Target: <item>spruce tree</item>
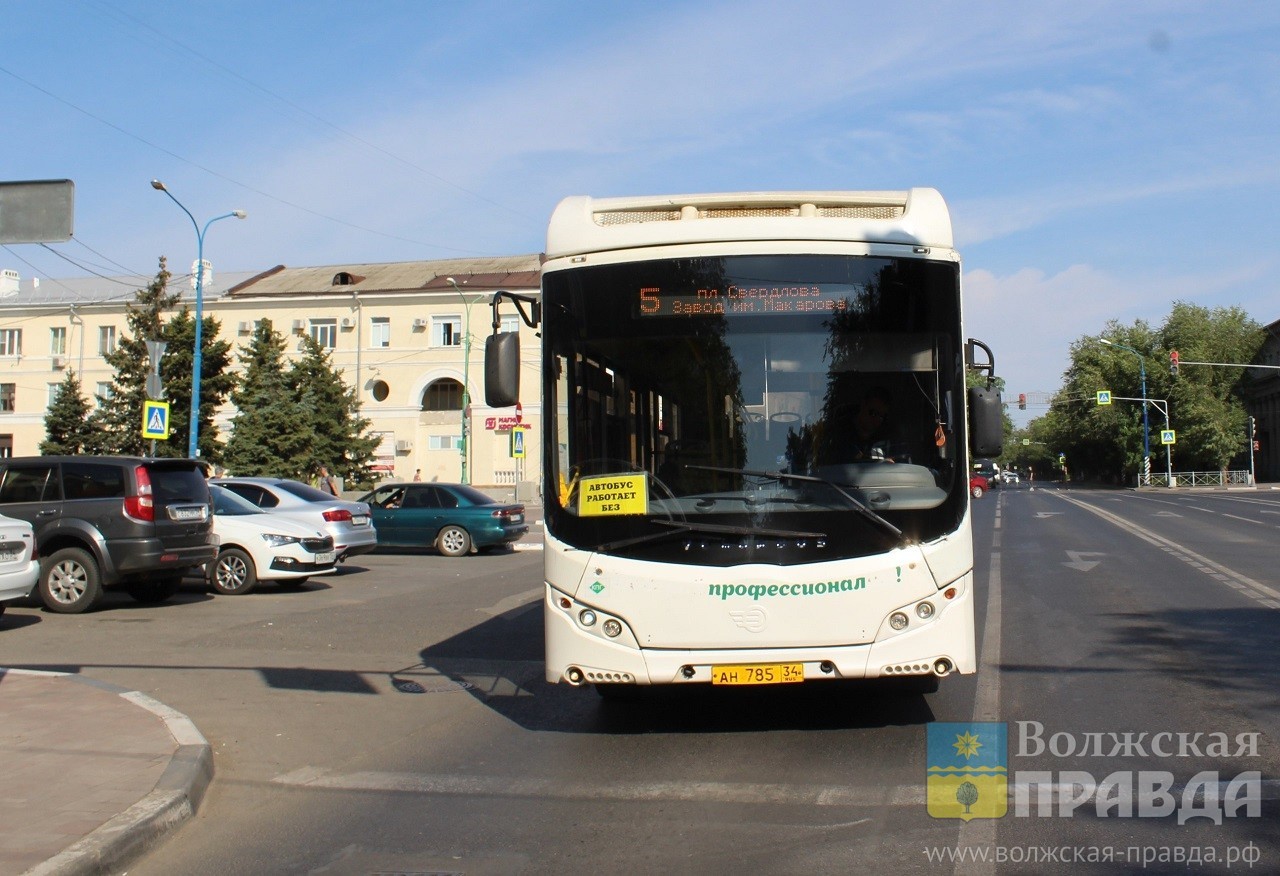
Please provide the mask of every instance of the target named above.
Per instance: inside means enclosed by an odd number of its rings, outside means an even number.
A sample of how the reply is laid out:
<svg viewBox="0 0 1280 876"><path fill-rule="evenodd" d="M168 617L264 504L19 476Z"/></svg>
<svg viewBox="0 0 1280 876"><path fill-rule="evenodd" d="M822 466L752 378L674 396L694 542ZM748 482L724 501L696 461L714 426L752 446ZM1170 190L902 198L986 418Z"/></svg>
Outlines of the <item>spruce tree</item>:
<svg viewBox="0 0 1280 876"><path fill-rule="evenodd" d="M289 372L289 381L306 415L312 437L308 453L307 476L325 464L334 475L340 476L349 484L367 484L371 480L369 468L380 439L368 433L370 421L360 416L356 389L347 387L338 371L333 369L328 353L311 336L303 339L303 357L294 362Z"/></svg>
<svg viewBox="0 0 1280 876"><path fill-rule="evenodd" d="M90 408L82 393L81 384L73 369L69 369L55 394L45 418L46 438L38 445L39 453L46 455L78 455L88 448L91 429L88 421Z"/></svg>
<svg viewBox="0 0 1280 876"><path fill-rule="evenodd" d="M165 456L187 456L190 432L191 390L195 333L195 320L188 306L184 306L165 326L164 339L169 343L161 365L167 400L171 403L172 432ZM210 464L221 463L224 449L213 417L236 385L236 378L230 369L232 358L230 342L218 338L221 322L206 312L202 321L202 355L198 449L199 457Z"/></svg>
<svg viewBox="0 0 1280 876"><path fill-rule="evenodd" d="M114 350L103 357L115 372L108 397L99 397L97 407L90 416L89 423L92 432L87 443L88 449L96 453L131 455L149 454L151 442L141 436L141 423L146 379L151 367L147 353L146 341L167 339L163 315L175 305L181 296L168 291L169 274L165 258L161 256L157 275L146 288L138 290L135 300L126 306L126 332L121 334ZM157 455L185 457L186 445L176 448L172 437L168 442L157 442ZM162 376L165 372L167 354L161 362ZM174 381L167 379L164 386L172 387Z"/></svg>
<svg viewBox="0 0 1280 876"><path fill-rule="evenodd" d="M267 318L258 322L250 341L238 357L243 369L238 386L229 397L237 410L223 455L224 463L235 476L270 476L307 478L311 461L309 454L314 438L309 416L299 401L288 378L285 363L286 341Z"/></svg>

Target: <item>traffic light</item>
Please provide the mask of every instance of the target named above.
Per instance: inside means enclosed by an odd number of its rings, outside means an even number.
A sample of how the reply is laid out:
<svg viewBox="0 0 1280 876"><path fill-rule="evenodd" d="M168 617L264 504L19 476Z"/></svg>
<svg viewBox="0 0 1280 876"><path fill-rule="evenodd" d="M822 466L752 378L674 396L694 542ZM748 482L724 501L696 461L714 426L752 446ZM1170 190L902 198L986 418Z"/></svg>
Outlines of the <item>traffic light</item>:
<svg viewBox="0 0 1280 876"><path fill-rule="evenodd" d="M1171 375L1176 377L1178 375L1179 365L1179 353L1175 350L1170 351L1170 371Z"/></svg>
<svg viewBox="0 0 1280 876"><path fill-rule="evenodd" d="M1018 404L1019 410L1026 410L1027 397L1025 393L1020 393L1018 399Z"/></svg>

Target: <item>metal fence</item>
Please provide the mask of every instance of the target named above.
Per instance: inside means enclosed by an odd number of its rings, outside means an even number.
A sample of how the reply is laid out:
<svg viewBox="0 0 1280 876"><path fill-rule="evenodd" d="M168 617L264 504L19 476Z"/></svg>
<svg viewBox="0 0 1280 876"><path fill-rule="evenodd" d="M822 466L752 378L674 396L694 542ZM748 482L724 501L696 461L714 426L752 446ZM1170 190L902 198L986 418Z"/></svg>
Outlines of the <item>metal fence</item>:
<svg viewBox="0 0 1280 876"><path fill-rule="evenodd" d="M1173 472L1171 484L1164 473L1154 472L1148 475L1140 475L1139 486L1155 487L1236 486L1248 486L1253 484L1250 471L1245 470L1222 470L1224 471L1184 472Z"/></svg>

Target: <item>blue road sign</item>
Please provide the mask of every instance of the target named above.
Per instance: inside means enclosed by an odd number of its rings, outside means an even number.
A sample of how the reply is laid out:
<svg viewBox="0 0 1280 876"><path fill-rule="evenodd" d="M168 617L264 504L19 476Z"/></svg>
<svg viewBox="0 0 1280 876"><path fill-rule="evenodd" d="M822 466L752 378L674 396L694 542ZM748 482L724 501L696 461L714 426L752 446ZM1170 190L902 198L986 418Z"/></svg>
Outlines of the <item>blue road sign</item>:
<svg viewBox="0 0 1280 876"><path fill-rule="evenodd" d="M143 408L142 435L143 439L160 440L167 440L170 436L170 406L168 402L162 401L149 400L144 402Z"/></svg>

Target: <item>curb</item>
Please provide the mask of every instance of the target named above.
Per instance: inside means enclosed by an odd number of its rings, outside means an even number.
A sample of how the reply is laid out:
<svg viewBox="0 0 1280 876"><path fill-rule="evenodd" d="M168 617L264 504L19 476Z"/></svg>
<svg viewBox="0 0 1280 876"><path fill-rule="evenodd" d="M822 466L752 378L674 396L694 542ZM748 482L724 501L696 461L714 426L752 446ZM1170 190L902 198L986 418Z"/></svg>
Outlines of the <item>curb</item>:
<svg viewBox="0 0 1280 876"><path fill-rule="evenodd" d="M194 815L213 777L211 746L188 717L140 692L69 673L13 669L5 669L6 673L66 678L117 694L124 700L153 714L162 720L177 746L167 766L152 791L140 800L55 856L27 870L22 876L95 876L117 872L158 843L163 836Z"/></svg>

